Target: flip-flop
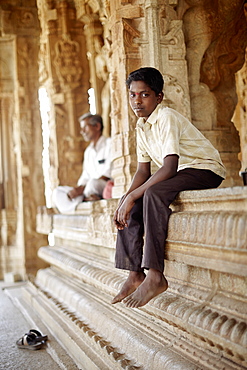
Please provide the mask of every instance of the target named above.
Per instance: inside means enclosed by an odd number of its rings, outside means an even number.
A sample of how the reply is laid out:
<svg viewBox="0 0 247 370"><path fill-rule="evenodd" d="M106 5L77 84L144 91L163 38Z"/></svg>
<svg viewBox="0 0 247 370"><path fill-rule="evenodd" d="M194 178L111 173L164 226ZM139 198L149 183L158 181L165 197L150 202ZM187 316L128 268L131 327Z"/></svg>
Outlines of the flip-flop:
<svg viewBox="0 0 247 370"><path fill-rule="evenodd" d="M31 334L35 336L35 341L38 342L43 342L47 340L48 338L48 336L47 335L43 335L42 333L35 329L30 329L28 334L27 332L28 335Z"/></svg>
<svg viewBox="0 0 247 370"><path fill-rule="evenodd" d="M42 343L40 342L38 342L34 339L36 338L34 334L25 334L25 335L16 341L16 346L17 344L18 348L24 349L37 350L41 348L42 347Z"/></svg>

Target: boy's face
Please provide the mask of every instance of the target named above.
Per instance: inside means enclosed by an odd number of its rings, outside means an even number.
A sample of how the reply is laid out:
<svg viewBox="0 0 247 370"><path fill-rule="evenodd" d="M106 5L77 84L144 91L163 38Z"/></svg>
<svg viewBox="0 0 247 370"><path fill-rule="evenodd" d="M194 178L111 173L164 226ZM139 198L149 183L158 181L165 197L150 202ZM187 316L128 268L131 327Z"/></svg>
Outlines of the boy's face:
<svg viewBox="0 0 247 370"><path fill-rule="evenodd" d="M157 96L155 93L145 82L141 81L134 81L130 84L129 93L129 102L132 109L137 117L142 117L146 120L151 114L157 106L163 99L163 93L159 93Z"/></svg>

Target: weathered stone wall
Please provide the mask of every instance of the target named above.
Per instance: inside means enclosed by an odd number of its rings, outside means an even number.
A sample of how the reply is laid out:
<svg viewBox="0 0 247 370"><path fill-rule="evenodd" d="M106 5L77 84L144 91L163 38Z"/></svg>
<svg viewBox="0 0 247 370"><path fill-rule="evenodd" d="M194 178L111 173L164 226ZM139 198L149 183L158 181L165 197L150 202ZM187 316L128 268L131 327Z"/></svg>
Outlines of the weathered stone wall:
<svg viewBox="0 0 247 370"><path fill-rule="evenodd" d="M81 140L79 133L78 117L89 110L88 99L88 87L94 87L97 112L103 116L105 124L105 134L112 136L113 177L115 185L113 191L113 197L120 197L127 187L135 170L135 136L134 131L136 119L128 107L125 80L129 72L141 66L150 65L158 68L163 74L165 82L165 100L168 105L178 110L189 118L219 150L227 169L227 178L222 187L242 184L239 176L240 164L238 157L240 150L239 135L231 120L237 101L235 86L235 73L243 66L246 41L246 20L241 1L219 3L212 1L150 1L122 2L78 0L74 2L51 2L39 0L38 5L41 28L39 61L40 71L40 84L46 87L51 103L50 122L50 166L49 174L52 189L59 184L74 185L79 176L85 145Z"/></svg>
<svg viewBox="0 0 247 370"><path fill-rule="evenodd" d="M241 151L239 154L239 158L242 164L241 170L246 172L247 168L247 118L246 114L247 108L247 65L246 61L243 67L236 75L236 82L238 97L238 103L235 112L233 120L236 127L239 132L240 137Z"/></svg>
<svg viewBox="0 0 247 370"><path fill-rule="evenodd" d="M134 0L70 0L30 0L27 7L23 2L6 1L0 5L1 32L0 43L0 125L0 159L1 230L0 279L5 272L19 272L22 277L39 269L36 280L23 291L26 301L64 345L78 367L114 369L224 369L231 370L246 368L246 200L246 188L237 186L241 181L239 176L240 160L246 168L246 66L242 68L246 46L246 21L242 0ZM169 282L169 290L139 310L130 310L121 304L113 306L109 302L119 289L126 276L125 272L115 270L114 265L116 231L112 223L112 217L120 196L126 191L136 167L135 138L135 118L129 107L125 81L129 72L142 66L154 66L162 72L165 82L165 102L191 119L219 150L228 172L222 189L182 193L172 205L174 212L170 219L166 253L165 273ZM45 206L42 166L42 139L38 100L38 87L45 88L50 102L49 121L49 178L51 190L59 184L75 185L80 173L85 144L79 134L78 117L89 110L88 89L94 87L97 111L104 117L106 135L112 135L114 199L81 204L73 215L52 214ZM236 104L235 74L238 70L237 79L239 102L234 119L235 127L231 121ZM47 237L50 232L54 239L47 245ZM43 264L49 264L52 268L42 269ZM35 229L36 211L37 215L37 233Z"/></svg>
<svg viewBox="0 0 247 370"><path fill-rule="evenodd" d="M11 272L18 273L23 279L27 274L36 273L37 269L45 265L43 261L37 258L37 250L47 240L35 231L37 205L44 203L44 193L42 167L42 140L38 98L38 74L39 26L35 1L30 1L28 6L23 6L21 2L16 2L14 7L11 2L5 1L0 8L1 27L0 50L0 64L1 72L0 76L1 126L1 187L2 191L1 204L1 260L0 277L3 278L4 273Z"/></svg>
<svg viewBox="0 0 247 370"><path fill-rule="evenodd" d="M107 56L105 72L109 72L111 95L111 132L113 140L113 175L115 183L113 193L117 198L126 190L135 169L135 140L134 129L136 120L129 108L126 93L125 80L129 72L141 66L150 65L158 68L163 73L165 81L165 99L168 105L177 109L191 119L194 124L205 134L218 149L227 168L227 179L222 186L226 187L240 184L241 180L238 173L241 165L238 159L240 149L238 132L231 121L237 101L235 86L235 73L243 66L246 41L246 20L242 1L220 3L213 1L161 1L116 2L106 1L100 7L98 2L82 1L76 1L77 17L86 24L86 38L91 41L90 57L96 53L92 41L96 32L101 35L101 48ZM94 82L97 68L97 58L95 58L95 66L91 60L91 78ZM99 68L103 65L101 60Z"/></svg>

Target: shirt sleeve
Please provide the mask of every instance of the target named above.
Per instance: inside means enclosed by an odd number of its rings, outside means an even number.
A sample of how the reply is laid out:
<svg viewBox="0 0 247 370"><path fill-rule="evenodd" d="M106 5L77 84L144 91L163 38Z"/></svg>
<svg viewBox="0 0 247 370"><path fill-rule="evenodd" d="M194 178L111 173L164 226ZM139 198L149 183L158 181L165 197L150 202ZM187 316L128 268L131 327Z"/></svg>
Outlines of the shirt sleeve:
<svg viewBox="0 0 247 370"><path fill-rule="evenodd" d="M180 138L181 134L180 123L176 116L172 113L167 113L163 118L159 120L159 134L160 134L162 158L164 158L168 155L176 154L176 155L180 156L180 145L179 147Z"/></svg>
<svg viewBox="0 0 247 370"><path fill-rule="evenodd" d="M138 130L137 129L136 138L137 146L136 150L137 156L137 161L140 162L151 162L151 158L148 154L142 143L142 140L140 138Z"/></svg>
<svg viewBox="0 0 247 370"><path fill-rule="evenodd" d="M104 170L102 176L104 176L110 178L111 178L111 164L112 160L111 151L111 138L107 138L106 142L105 157Z"/></svg>
<svg viewBox="0 0 247 370"><path fill-rule="evenodd" d="M88 149L87 147L84 153L84 158L82 168L82 172L80 177L77 182L77 186L85 186L87 183L90 177L89 173L88 173L86 164L88 163Z"/></svg>

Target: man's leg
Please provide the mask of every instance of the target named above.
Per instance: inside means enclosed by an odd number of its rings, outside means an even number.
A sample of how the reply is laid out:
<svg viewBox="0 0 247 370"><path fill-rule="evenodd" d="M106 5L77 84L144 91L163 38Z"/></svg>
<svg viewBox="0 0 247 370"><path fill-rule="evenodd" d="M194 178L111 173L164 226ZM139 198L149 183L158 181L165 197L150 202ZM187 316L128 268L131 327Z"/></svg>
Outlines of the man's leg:
<svg viewBox="0 0 247 370"><path fill-rule="evenodd" d="M144 195L144 211L145 243L144 254L142 263L142 267L148 269L153 268L163 272L164 268L164 251L165 241L167 237L168 226L168 222L171 211L169 207L180 191L205 189L217 187L219 186L222 180L219 176L208 170L190 169L184 169L186 170L179 171L176 176L165 181L160 182L149 188Z"/></svg>
<svg viewBox="0 0 247 370"><path fill-rule="evenodd" d="M57 208L60 213L63 213L74 212L74 211L79 203L82 202L83 196L79 196L71 200L68 196L68 192L73 189L73 187L67 186L59 186L53 190L52 198L53 206Z"/></svg>
<svg viewBox="0 0 247 370"><path fill-rule="evenodd" d="M144 243L143 238L144 233L143 216L143 198L139 198L136 202L130 213L130 217L128 221L128 227L122 230L118 230L116 246L116 251L115 258L116 268L134 271L144 271L141 267L142 260L143 246Z"/></svg>
<svg viewBox="0 0 247 370"><path fill-rule="evenodd" d="M104 190L106 183L106 181L102 179L90 179L87 183L84 190L84 200L97 200L102 199L103 190Z"/></svg>
<svg viewBox="0 0 247 370"><path fill-rule="evenodd" d="M120 291L112 301L113 304L122 301L125 297L129 295L142 283L145 278L144 270L141 268L143 249L143 236L144 232L143 219L143 198L139 198L136 202L130 213L130 217L128 221L128 227L122 230L118 230L116 248L115 260L117 268L122 269L129 270L130 272L128 278L123 285Z"/></svg>
<svg viewBox="0 0 247 370"><path fill-rule="evenodd" d="M144 210L145 244L142 267L149 270L147 276L143 282L131 295L124 299L124 303L129 307L140 307L146 304L153 298L167 289L168 285L163 273L164 267L164 252L165 241L167 236L168 222L171 211L169 206L179 192L183 190L191 190L211 188L219 186L222 180L221 178L210 171L190 169L186 169L177 173L173 178L158 183L149 188L145 193L144 198Z"/></svg>

